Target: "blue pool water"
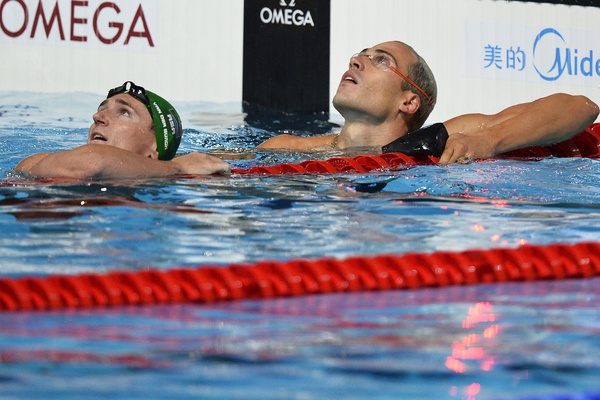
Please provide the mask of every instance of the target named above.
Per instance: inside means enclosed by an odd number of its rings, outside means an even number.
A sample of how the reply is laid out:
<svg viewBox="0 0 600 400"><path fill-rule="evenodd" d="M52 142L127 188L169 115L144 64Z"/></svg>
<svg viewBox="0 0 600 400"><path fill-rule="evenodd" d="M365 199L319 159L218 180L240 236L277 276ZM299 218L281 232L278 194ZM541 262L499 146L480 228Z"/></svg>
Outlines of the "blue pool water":
<svg viewBox="0 0 600 400"><path fill-rule="evenodd" d="M600 391L600 307L598 303L598 279L489 285L408 291L327 295L206 305L182 305L53 312L0 314L0 399L95 398L343 399L502 399L597 398ZM513 248L523 244L575 243L600 240L599 161L579 158L532 161L494 160L467 165L420 166L398 171L367 174L208 177L193 179L36 184L10 172L19 160L33 152L69 149L82 143L101 96L83 93L75 94L0 93L0 139L2 184L0 188L0 276L38 275L211 265L280 260L471 249ZM237 168L303 161L307 155L246 150L287 127L283 121L264 129L249 127L236 104L189 103L177 105L187 126L180 151L235 149L251 158L230 161ZM474 309L490 317L487 321L465 328L463 323ZM452 356L468 347L470 357L459 363ZM485 333L490 337L477 344L468 341ZM320 128L307 119L307 130Z"/></svg>

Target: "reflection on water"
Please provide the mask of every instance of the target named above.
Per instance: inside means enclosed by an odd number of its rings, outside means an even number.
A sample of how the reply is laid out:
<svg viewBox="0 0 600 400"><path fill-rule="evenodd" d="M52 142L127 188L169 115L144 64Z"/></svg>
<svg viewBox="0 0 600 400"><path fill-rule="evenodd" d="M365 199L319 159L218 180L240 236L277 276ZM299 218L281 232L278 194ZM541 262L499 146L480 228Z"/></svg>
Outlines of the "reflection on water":
<svg viewBox="0 0 600 400"><path fill-rule="evenodd" d="M65 183L28 184L22 180L10 180L0 187L0 219L5 228L0 233L0 251L4 256L4 273L47 273L60 271L68 273L119 268L136 269L149 267L166 268L180 265L225 264L273 259L341 257L387 253L402 254L411 251L463 250L471 248L514 247L526 243L578 242L597 239L600 223L595 201L596 191L587 188L555 202L535 202L530 184L541 179L537 176L530 177L523 190L515 190L509 197L491 184L486 188L479 182L462 183L457 172L439 167L418 167L409 170L369 176L327 175L213 177L204 179L155 180L142 182ZM537 197L549 197L553 195L546 189ZM491 162L488 169L497 168Z"/></svg>
<svg viewBox="0 0 600 400"><path fill-rule="evenodd" d="M214 398L340 398L473 399L569 398L597 392L599 330L598 279L552 282L514 283L414 290L325 295L198 305L179 305L32 313L0 314L0 386L3 394L23 398L77 398L91 385L97 398L112 393L115 397L158 398L185 398L203 396ZM116 386L106 385L106 381L119 382Z"/></svg>
<svg viewBox="0 0 600 400"><path fill-rule="evenodd" d="M495 357L490 351L489 347L494 346L494 342L500 330L500 327L497 315L493 311L493 307L491 303L487 302L479 302L469 308L467 316L462 322L462 326L465 330L465 334L459 341L453 341L451 355L446 358L446 367L457 374L472 374L472 369L488 372L492 370L496 362ZM456 397L460 393L469 400L476 400L477 396L481 390L481 384L478 382L474 382L461 389L456 386L451 386L449 393L452 397Z"/></svg>

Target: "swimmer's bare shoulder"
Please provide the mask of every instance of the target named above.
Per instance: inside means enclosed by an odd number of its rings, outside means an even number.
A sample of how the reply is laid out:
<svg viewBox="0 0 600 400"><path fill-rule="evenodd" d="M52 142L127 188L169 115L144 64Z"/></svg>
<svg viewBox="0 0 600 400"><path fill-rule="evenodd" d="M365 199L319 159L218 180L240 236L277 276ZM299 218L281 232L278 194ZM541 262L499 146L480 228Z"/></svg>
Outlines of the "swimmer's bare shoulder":
<svg viewBox="0 0 600 400"><path fill-rule="evenodd" d="M337 135L333 134L307 137L301 137L288 134L281 134L269 139L257 146L257 148L268 149L279 149L300 150L304 150L324 148L332 146Z"/></svg>

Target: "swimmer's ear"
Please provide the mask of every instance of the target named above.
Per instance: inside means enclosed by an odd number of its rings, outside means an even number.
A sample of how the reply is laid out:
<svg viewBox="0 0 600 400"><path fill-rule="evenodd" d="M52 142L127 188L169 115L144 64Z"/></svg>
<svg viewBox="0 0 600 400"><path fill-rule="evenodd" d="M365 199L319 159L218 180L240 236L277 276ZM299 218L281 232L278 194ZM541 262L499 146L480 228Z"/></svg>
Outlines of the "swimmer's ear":
<svg viewBox="0 0 600 400"><path fill-rule="evenodd" d="M416 94L410 91L405 91L402 96L399 111L406 114L413 114L417 112L420 107L420 97Z"/></svg>

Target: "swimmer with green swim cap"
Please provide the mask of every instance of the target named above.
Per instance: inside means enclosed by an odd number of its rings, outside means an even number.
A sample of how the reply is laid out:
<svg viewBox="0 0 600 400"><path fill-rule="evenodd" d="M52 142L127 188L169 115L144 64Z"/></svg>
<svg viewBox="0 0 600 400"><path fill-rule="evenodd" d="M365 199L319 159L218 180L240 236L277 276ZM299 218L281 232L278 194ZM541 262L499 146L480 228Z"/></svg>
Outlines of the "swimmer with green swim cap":
<svg viewBox="0 0 600 400"><path fill-rule="evenodd" d="M73 149L54 152L43 152L31 155L20 161L14 169L15 172L24 173L30 176L47 178L62 177L81 179L132 178L168 177L180 175L203 175L230 172L230 166L215 156L195 151L175 157L182 135L182 126L180 117L172 105L161 97L127 80L122 86L110 90L93 115L92 122L87 135L87 143Z"/></svg>
<svg viewBox="0 0 600 400"><path fill-rule="evenodd" d="M108 92L107 99L119 94L128 94L144 104L150 113L156 138L157 150L160 160L169 160L173 159L181 142L182 132L182 126L180 118L176 110L168 101L156 94L137 85L130 81L126 81L122 86L112 89Z"/></svg>

